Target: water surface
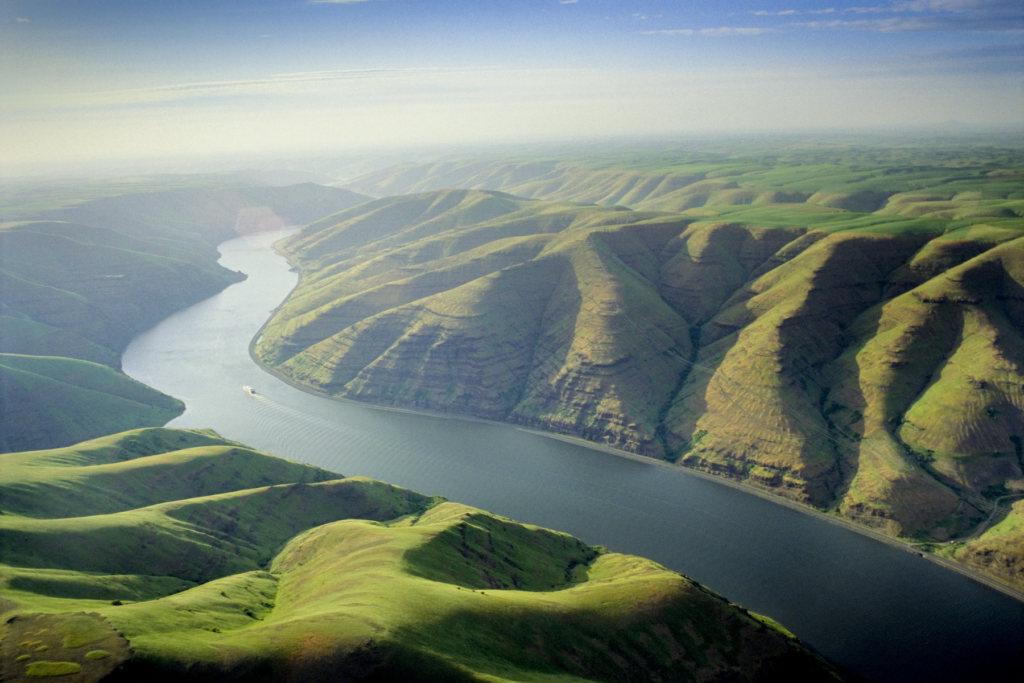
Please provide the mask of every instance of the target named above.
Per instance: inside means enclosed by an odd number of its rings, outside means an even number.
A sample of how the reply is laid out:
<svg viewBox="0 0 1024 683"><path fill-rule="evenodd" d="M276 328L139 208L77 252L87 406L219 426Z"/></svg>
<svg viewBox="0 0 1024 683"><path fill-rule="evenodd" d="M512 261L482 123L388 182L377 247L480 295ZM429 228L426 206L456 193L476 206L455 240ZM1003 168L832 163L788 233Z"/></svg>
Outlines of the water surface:
<svg viewBox="0 0 1024 683"><path fill-rule="evenodd" d="M1024 604L910 553L733 488L687 474L502 426L375 409L313 396L292 387L261 370L248 356L248 344L272 311L294 287L298 277L269 247L283 232L239 238L221 245L222 265L249 274L248 279L199 304L174 315L134 340L122 357L125 373L186 402L186 412L169 426L207 428L261 450L350 475L364 475L489 510L522 521L566 531L594 545L648 557L697 580L751 610L776 618L814 649L871 681L1018 681L1024 668ZM259 392L254 398L241 390L245 384Z"/></svg>

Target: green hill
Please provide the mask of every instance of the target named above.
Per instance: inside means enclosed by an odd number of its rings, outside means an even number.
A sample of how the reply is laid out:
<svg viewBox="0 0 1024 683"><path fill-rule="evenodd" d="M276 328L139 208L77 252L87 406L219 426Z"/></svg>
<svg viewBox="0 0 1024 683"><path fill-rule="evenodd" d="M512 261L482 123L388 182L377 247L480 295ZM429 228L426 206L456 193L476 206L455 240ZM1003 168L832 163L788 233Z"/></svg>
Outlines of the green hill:
<svg viewBox="0 0 1024 683"><path fill-rule="evenodd" d="M134 380L108 367L94 363L67 358L0 354L0 446L0 452L35 449L71 444L108 433L112 429L162 425L182 413L185 407L181 402Z"/></svg>
<svg viewBox="0 0 1024 683"><path fill-rule="evenodd" d="M650 561L590 547L571 537L366 479L337 479L333 473L267 456L204 432L149 428L56 450L0 455L0 574L4 636L0 646L0 668L6 681L79 672L89 680L355 680L466 681L557 680L779 680L838 680L838 676L772 621L746 612L697 584Z"/></svg>
<svg viewBox="0 0 1024 683"><path fill-rule="evenodd" d="M810 136L779 136L774 138L689 140L684 143L628 143L540 150L445 162L397 165L345 181L347 188L376 197L427 192L453 188L499 191L535 199L625 206L639 210L682 211L707 206L782 204L809 204L865 213L877 211L909 216L936 215L943 217L1019 217L1023 205L1019 178L1023 167L1018 140L1009 137L938 139L830 135L816 139Z"/></svg>
<svg viewBox="0 0 1024 683"><path fill-rule="evenodd" d="M1024 563L1020 550L1024 545L1024 499L1011 503L1012 507L1007 515L997 523L976 537L963 541L958 541L937 550L940 554L960 562L974 570L994 577L1019 590L1024 590Z"/></svg>
<svg viewBox="0 0 1024 683"><path fill-rule="evenodd" d="M296 225L305 225L322 217L365 202L369 197L342 189L307 183L283 187L246 186L177 188L152 192L138 192L110 197L101 197L69 207L39 212L39 218L107 228L126 236L161 240L205 260L217 260L215 245L236 236Z"/></svg>
<svg viewBox="0 0 1024 683"><path fill-rule="evenodd" d="M6 308L7 312L15 315L0 315L0 351L10 354L52 356L73 358L105 365L116 368L120 366L120 359L114 351L89 340L71 331L44 324L25 317L14 317L23 313Z"/></svg>
<svg viewBox="0 0 1024 683"><path fill-rule="evenodd" d="M242 277L217 265L217 244L236 235L309 222L362 201L367 198L339 189L308 184L281 188L188 188L99 198L73 207L40 212L51 219L0 224L0 303L4 316L22 320L0 332L0 352L24 353L39 340L54 352L63 351L71 357L119 366L115 359L133 336L173 313L216 293Z"/></svg>
<svg viewBox="0 0 1024 683"><path fill-rule="evenodd" d="M156 243L150 250L134 250L149 247L146 241L123 238L117 232L73 224L26 223L0 230L0 291L7 314L65 331L65 338L78 338L103 347L119 355L132 337L173 313L213 294L243 277L212 262L202 264L161 255L162 245Z"/></svg>
<svg viewBox="0 0 1024 683"><path fill-rule="evenodd" d="M828 200L844 176L836 169L817 178L809 168L703 169L708 176L771 179L780 190L808 192L805 203L780 203L778 196L701 206L677 213L521 199L489 190L451 190L381 199L321 220L283 243L281 249L302 270L301 284L266 327L255 353L269 368L334 397L499 420L566 434L739 480L897 535L929 542L965 537L988 519L1007 481L1022 478L1024 425L1024 219L1020 181L981 162L954 175L942 164L863 169L846 194L881 193L890 199L865 206ZM914 212L892 209L914 201L921 184L946 187L957 207ZM420 172L411 167L393 175L400 185ZM439 182L434 169L423 174L424 182Z"/></svg>

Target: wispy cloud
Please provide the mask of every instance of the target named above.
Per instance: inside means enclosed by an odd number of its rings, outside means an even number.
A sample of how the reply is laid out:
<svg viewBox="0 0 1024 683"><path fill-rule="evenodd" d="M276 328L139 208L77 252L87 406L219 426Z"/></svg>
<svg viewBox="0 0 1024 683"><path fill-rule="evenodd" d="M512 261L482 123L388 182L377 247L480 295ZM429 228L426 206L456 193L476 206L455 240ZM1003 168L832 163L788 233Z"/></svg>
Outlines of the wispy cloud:
<svg viewBox="0 0 1024 683"><path fill-rule="evenodd" d="M835 8L825 8L827 9L809 10L803 11L790 9L790 10L773 11L761 10L753 10L749 13L756 16L790 16L806 14L831 14L842 11Z"/></svg>
<svg viewBox="0 0 1024 683"><path fill-rule="evenodd" d="M944 12L982 14L1021 14L1024 10L1018 0L911 0L913 1L868 7L852 7L847 10L851 12L872 13L905 12Z"/></svg>
<svg viewBox="0 0 1024 683"><path fill-rule="evenodd" d="M173 105L180 102L199 100L216 100L241 97L258 97L320 95L335 93L356 87L368 87L377 91L400 90L388 84L398 80L419 82L429 78L457 74L486 73L500 71L497 67L425 68L420 68L317 71L280 74L258 79L182 83L144 88L90 92L75 94L59 93L54 101L42 100L29 101L20 106L15 102L8 109L30 110L40 106L56 109L98 109L162 105Z"/></svg>
<svg viewBox="0 0 1024 683"><path fill-rule="evenodd" d="M1024 31L1024 7L1019 0L913 0L881 5L846 7L804 11L789 9L775 11L763 10L750 11L753 15L763 17L791 17L803 15L898 15L876 19L840 19L807 21L789 24L794 27L817 29L859 30L889 33L906 32L942 32L946 31L1009 32Z"/></svg>
<svg viewBox="0 0 1024 683"><path fill-rule="evenodd" d="M647 35L667 35L690 36L725 37L734 36L757 36L777 32L779 29L771 28L737 27L720 27L718 28L694 29L674 29L643 31L640 34Z"/></svg>
<svg viewBox="0 0 1024 683"><path fill-rule="evenodd" d="M931 32L989 32L993 33L1012 32L1024 32L1024 14L1016 16L1003 17L942 16L938 15L928 16L892 17L883 19L839 20L803 22L794 23L793 26L815 29L833 29L860 30L887 33Z"/></svg>

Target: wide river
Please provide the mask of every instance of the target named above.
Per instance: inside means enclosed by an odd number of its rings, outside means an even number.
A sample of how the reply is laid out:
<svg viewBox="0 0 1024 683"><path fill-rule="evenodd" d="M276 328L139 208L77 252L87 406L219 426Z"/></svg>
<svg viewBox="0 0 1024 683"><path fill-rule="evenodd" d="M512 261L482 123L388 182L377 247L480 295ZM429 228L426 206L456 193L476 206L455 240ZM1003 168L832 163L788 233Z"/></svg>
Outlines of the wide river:
<svg viewBox="0 0 1024 683"><path fill-rule="evenodd" d="M751 610L774 617L820 653L871 681L1020 681L1024 671L1024 604L916 555L792 509L704 478L504 426L382 410L321 398L293 388L260 369L248 356L248 345L266 319L296 284L297 276L269 246L285 233L267 233L225 242L220 248L223 266L249 274L248 279L170 318L135 339L123 355L125 373L185 402L188 410L169 426L213 429L222 435L264 451L350 475L364 475L486 509L517 520L561 530L614 551L646 556L697 580ZM257 397L241 391L243 384L255 388Z"/></svg>

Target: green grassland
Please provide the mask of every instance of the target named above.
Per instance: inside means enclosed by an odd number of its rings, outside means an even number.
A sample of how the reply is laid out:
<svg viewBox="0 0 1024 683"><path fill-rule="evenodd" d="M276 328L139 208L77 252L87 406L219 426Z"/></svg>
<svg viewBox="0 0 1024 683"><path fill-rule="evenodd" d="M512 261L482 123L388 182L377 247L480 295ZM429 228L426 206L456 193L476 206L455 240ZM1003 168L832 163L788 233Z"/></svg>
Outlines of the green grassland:
<svg viewBox="0 0 1024 683"><path fill-rule="evenodd" d="M869 136L730 139L640 144L636 142L557 150L506 151L499 156L426 164L408 164L369 173L346 182L344 187L376 197L457 188L495 190L530 198L628 206L635 209L680 211L706 205L810 203L862 212L876 211L890 202L919 202L929 198L973 207L999 200L1021 200L1020 178L1023 171L1019 139L1005 136L959 138L873 138Z"/></svg>
<svg viewBox="0 0 1024 683"><path fill-rule="evenodd" d="M45 222L22 224L0 230L0 275L2 279L2 301L8 315L62 330L68 342L93 343L119 355L131 338L173 312L205 298L242 277L211 262L202 264L162 255L162 245L158 243L152 247L109 230L74 224Z"/></svg>
<svg viewBox="0 0 1024 683"><path fill-rule="evenodd" d="M112 428L126 429L142 425L159 426L180 415L185 408L181 402L134 380L106 366L70 358L0 354L0 434L0 451L16 451L70 444L105 434Z"/></svg>
<svg viewBox="0 0 1024 683"><path fill-rule="evenodd" d="M486 189L441 190L379 199L316 222L279 246L302 271L301 284L266 327L255 353L269 368L329 395L381 404L494 419L565 434L729 477L901 537L931 541L973 537L1006 516L1007 501L992 515L996 499L1024 470L1019 444L1024 435L1024 159L1017 148L866 148L794 150L772 156L713 155L660 169L569 162L476 160L390 169L349 185L380 194L451 183ZM1017 552L999 578L1019 586L1024 570L1024 553Z"/></svg>
<svg viewBox="0 0 1024 683"><path fill-rule="evenodd" d="M205 432L153 428L114 435L62 449L0 455L0 606L3 618L0 665L5 681L66 674L81 680L384 680L440 681L703 680L714 677L736 680L838 680L838 676L772 621L746 612L697 584L650 561L591 547L571 537L366 479L350 478L275 458Z"/></svg>
<svg viewBox="0 0 1024 683"><path fill-rule="evenodd" d="M121 353L133 337L173 313L208 297L244 277L218 265L216 245L229 237L311 221L362 201L366 198L347 191L308 184L290 187L212 186L213 178L198 179L199 187L173 187L187 182L165 177L92 185L80 183L50 189L30 183L15 184L4 196L6 217L19 219L0 224L0 354L39 356L31 367L0 366L4 420L0 450L20 450L60 446L134 427L161 425L181 412L183 406L154 391L143 394L135 384L119 373ZM92 364L101 364L113 369L106 372ZM101 196L123 190L128 194Z"/></svg>

